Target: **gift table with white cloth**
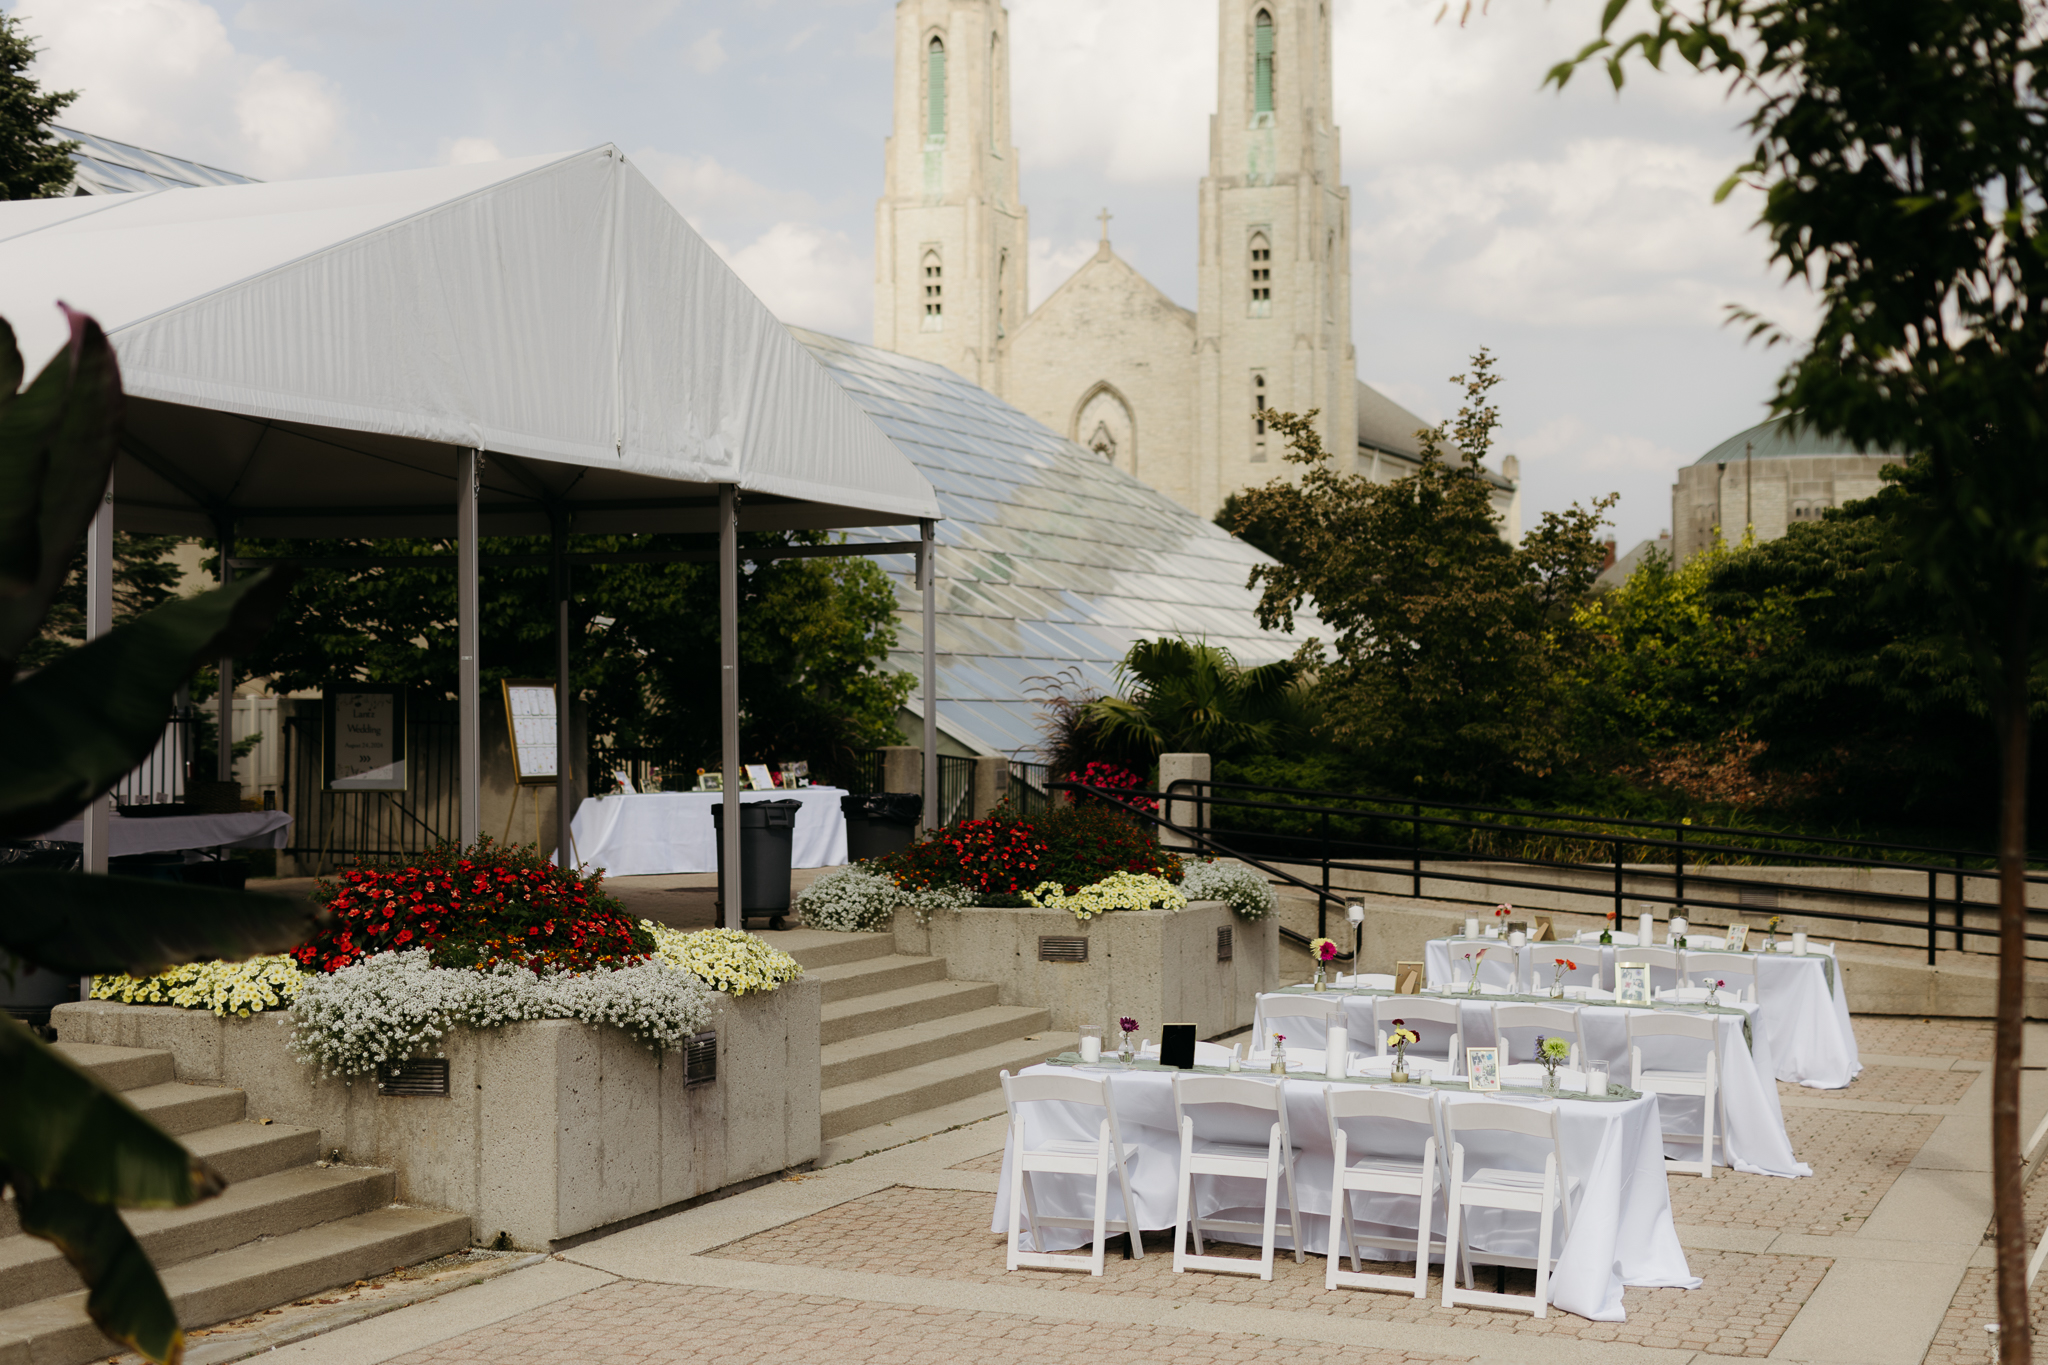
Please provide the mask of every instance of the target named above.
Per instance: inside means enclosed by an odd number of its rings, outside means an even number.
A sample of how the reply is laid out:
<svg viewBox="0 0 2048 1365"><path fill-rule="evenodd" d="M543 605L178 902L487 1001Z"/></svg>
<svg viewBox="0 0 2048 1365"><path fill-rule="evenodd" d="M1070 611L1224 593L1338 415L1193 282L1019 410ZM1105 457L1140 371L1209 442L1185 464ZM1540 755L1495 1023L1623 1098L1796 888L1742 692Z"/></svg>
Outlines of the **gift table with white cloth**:
<svg viewBox="0 0 2048 1365"><path fill-rule="evenodd" d="M133 817L110 815L108 822L108 855L114 857L222 848L282 849L286 842L294 817L286 812L271 810ZM83 842L83 816L74 818L36 838L61 842Z"/></svg>
<svg viewBox="0 0 2048 1365"><path fill-rule="evenodd" d="M1428 1086L1441 1104L1500 1099L1557 1108L1564 1173L1576 1182L1568 1232L1549 1283L1552 1305L1592 1320L1624 1321L1623 1286L1696 1288L1673 1224L1654 1097L1549 1099L1533 1093L1478 1094ZM1098 1067L1039 1064L1023 1074L1107 1075L1124 1147L1134 1153L1128 1171L1139 1228L1170 1229L1175 1222L1180 1144L1175 1129L1172 1071L1152 1065L1130 1071L1110 1059ZM1324 1081L1321 1052L1290 1047L1285 1103L1290 1140L1300 1150L1295 1173L1305 1251L1326 1255L1334 1161L1325 1114L1324 1091L1361 1081ZM1474 1209L1467 1214L1470 1243L1483 1263L1485 1254L1533 1257L1537 1231L1536 1215ZM1263 1196L1259 1182L1203 1176L1194 1184L1195 1216L1263 1221ZM1051 1138L1095 1142L1102 1111L1058 1102L1038 1102L1026 1117L1035 1146ZM1092 1218L1093 1177L1032 1175L1036 1211L1043 1217ZM1363 1234L1415 1237L1414 1199L1356 1193L1353 1214ZM1006 1234L1015 1137L1007 1144L991 1229ZM1219 1125L1204 1132L1224 1140L1266 1144L1266 1127L1249 1121L1240 1133ZM1086 1230L1042 1229L1046 1250L1073 1248L1089 1238ZM1228 1060L1228 1049L1200 1043L1196 1061L1211 1066ZM1110 1219L1125 1217L1115 1181L1109 1184ZM1292 1242L1283 1208L1275 1245L1291 1250ZM1445 1226L1441 1193L1432 1226ZM1204 1238L1238 1240L1220 1229Z"/></svg>
<svg viewBox="0 0 2048 1365"><path fill-rule="evenodd" d="M1862 1069L1838 964L1823 950L1795 956L1783 942L1776 953L1746 953L1756 961L1758 1009L1752 1021L1753 1032L1766 1040L1776 1079L1820 1089L1846 1088ZM1587 961L1597 952L1601 984L1613 988L1616 949L1635 946L1635 934L1617 931L1614 944L1543 942L1512 949L1504 939L1432 939L1425 947L1426 984L1453 989L1470 980L1463 956L1485 946L1487 956L1479 960L1481 984L1506 988L1517 975L1524 984L1548 985L1558 956ZM1694 934L1688 941L1694 951L1725 952L1723 938Z"/></svg>
<svg viewBox="0 0 2048 1365"><path fill-rule="evenodd" d="M603 869L611 876L717 871L717 853L712 808L726 799L723 793L689 791L606 796L584 799L571 822L577 863ZM848 793L833 786L739 793L742 802L794 799L802 803L793 830L791 867L806 868L841 865L848 861L846 827L839 800Z"/></svg>
<svg viewBox="0 0 2048 1365"><path fill-rule="evenodd" d="M1747 1173L1787 1177L1811 1176L1811 1168L1795 1159L1771 1069L1770 1039L1752 1026L1760 1011L1753 1005L1713 1007L1725 1123L1717 1123L1717 1162ZM1370 1053L1377 1049L1373 999L1456 999L1466 1046L1497 1046L1493 1009L1496 1004L1529 1003L1567 1008L1577 1013L1590 1062L1607 1062L1613 1082L1626 1084L1630 1075L1627 1017L1636 1007L1499 993L1482 984L1482 995L1398 996L1387 990L1332 991L1319 994L1304 986L1259 996L1255 1037L1264 1042L1267 1016L1285 1014L1288 1005L1305 995L1320 1002L1342 1001L1352 1051ZM1698 1133L1699 1099L1671 1095L1664 1098L1671 1130ZM1325 1027L1314 1018L1294 1017L1285 1031L1290 1052L1295 1044L1321 1049ZM1693 1067L1674 1056L1670 1039L1644 1040L1646 1065ZM1699 1159L1698 1137L1670 1141L1668 1153L1676 1159ZM1679 1012L1709 1013L1703 1004L1672 1003L1659 1008Z"/></svg>

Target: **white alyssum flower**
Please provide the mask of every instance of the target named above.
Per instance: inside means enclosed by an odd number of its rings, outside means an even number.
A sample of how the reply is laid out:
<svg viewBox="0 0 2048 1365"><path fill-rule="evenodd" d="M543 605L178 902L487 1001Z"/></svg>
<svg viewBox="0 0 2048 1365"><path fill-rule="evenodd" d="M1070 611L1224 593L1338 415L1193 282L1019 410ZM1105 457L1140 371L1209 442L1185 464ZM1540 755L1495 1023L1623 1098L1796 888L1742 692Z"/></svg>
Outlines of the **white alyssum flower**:
<svg viewBox="0 0 2048 1365"><path fill-rule="evenodd" d="M1238 862L1198 861L1187 865L1179 887L1189 901L1220 900L1229 904L1236 914L1249 921L1261 920L1276 908L1277 898L1266 880L1250 868Z"/></svg>
<svg viewBox="0 0 2048 1365"><path fill-rule="evenodd" d="M898 886L893 878L856 864L818 878L795 897L791 907L801 914L807 927L838 932L887 932L896 909L911 909L922 922L928 922L932 913L941 910L957 910L973 903L973 893L965 887L952 886L912 891Z"/></svg>
<svg viewBox="0 0 2048 1365"><path fill-rule="evenodd" d="M292 1050L306 1063L341 1076L369 1074L381 1065L422 1054L454 1027L488 1028L525 1020L563 1018L621 1027L655 1051L675 1048L710 1020L714 992L691 973L657 960L621 969L537 976L522 967L504 963L488 972L432 967L425 952L383 953L306 982L292 1006Z"/></svg>

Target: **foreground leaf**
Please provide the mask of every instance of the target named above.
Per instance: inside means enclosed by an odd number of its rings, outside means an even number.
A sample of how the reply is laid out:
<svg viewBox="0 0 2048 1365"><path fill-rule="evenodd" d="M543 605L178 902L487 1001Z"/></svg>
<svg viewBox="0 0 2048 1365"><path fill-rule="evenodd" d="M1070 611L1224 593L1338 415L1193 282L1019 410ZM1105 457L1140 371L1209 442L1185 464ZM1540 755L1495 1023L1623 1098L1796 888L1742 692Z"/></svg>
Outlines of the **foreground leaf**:
<svg viewBox="0 0 2048 1365"><path fill-rule="evenodd" d="M56 972L81 974L151 974L173 964L217 959L236 960L283 951L310 938L319 923L319 912L309 903L289 898L145 879L42 870L0 871L0 947Z"/></svg>
<svg viewBox="0 0 2048 1365"><path fill-rule="evenodd" d="M175 1311L152 1264L116 1210L63 1190L37 1188L33 1183L18 1177L11 1179L22 1231L53 1243L91 1288L86 1303L87 1313L105 1336L163 1365L178 1365L184 1353L184 1335Z"/></svg>
<svg viewBox="0 0 2048 1365"><path fill-rule="evenodd" d="M76 814L147 757L164 732L171 696L205 660L232 653L254 640L287 598L289 580L266 571L229 586L164 605L63 656L1 693L0 717L11 738L0 750L0 838L33 837Z"/></svg>

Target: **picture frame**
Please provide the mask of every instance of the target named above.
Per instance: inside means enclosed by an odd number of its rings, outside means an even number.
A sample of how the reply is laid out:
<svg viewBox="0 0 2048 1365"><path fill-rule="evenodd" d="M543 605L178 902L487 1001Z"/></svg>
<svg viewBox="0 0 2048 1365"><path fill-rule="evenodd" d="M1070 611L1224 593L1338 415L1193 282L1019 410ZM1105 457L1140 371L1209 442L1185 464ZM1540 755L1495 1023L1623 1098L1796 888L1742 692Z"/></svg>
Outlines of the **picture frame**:
<svg viewBox="0 0 2048 1365"><path fill-rule="evenodd" d="M1499 1050L1497 1046L1466 1047L1466 1076L1469 1090L1476 1092L1496 1092L1501 1089L1499 1066Z"/></svg>
<svg viewBox="0 0 2048 1365"><path fill-rule="evenodd" d="M723 792L723 772L700 771L697 775L697 790L701 792Z"/></svg>
<svg viewBox="0 0 2048 1365"><path fill-rule="evenodd" d="M1193 1023L1169 1023L1163 1025L1159 1061L1162 1066L1190 1071L1195 1065L1195 1054L1198 1027Z"/></svg>
<svg viewBox="0 0 2048 1365"><path fill-rule="evenodd" d="M635 795L639 794L635 785L632 781L628 772L625 768L613 769L612 776L618 788L618 795Z"/></svg>
<svg viewBox="0 0 2048 1365"><path fill-rule="evenodd" d="M1651 968L1646 965L1629 965L1616 967L1616 1004L1623 1006L1648 1006L1652 1001L1651 984Z"/></svg>
<svg viewBox="0 0 2048 1365"><path fill-rule="evenodd" d="M776 784L767 764L754 763L742 765L748 781L753 790L762 791L775 790Z"/></svg>
<svg viewBox="0 0 2048 1365"><path fill-rule="evenodd" d="M1553 921L1550 916L1535 916L1533 920L1534 929L1529 938L1529 942L1557 942Z"/></svg>
<svg viewBox="0 0 2048 1365"><path fill-rule="evenodd" d="M1403 995L1416 995L1420 993L1426 971L1426 964L1422 962L1397 962L1395 977L1395 993Z"/></svg>
<svg viewBox="0 0 2048 1365"><path fill-rule="evenodd" d="M1750 927L1746 923L1729 925L1726 930L1726 950L1732 952L1747 952L1747 940Z"/></svg>
<svg viewBox="0 0 2048 1365"><path fill-rule="evenodd" d="M500 682L516 785L554 785L558 779L557 710L555 683L549 680L527 679L507 679Z"/></svg>

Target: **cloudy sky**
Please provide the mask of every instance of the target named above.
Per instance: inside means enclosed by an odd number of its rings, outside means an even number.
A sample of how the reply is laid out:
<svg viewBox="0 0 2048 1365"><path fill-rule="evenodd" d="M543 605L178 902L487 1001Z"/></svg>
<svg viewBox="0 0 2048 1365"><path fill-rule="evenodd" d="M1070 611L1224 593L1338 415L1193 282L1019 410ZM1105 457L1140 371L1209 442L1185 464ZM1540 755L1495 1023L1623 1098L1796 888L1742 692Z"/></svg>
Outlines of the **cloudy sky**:
<svg viewBox="0 0 2048 1365"><path fill-rule="evenodd" d="M1522 456L1528 515L1615 490L1623 546L1667 527L1673 469L1759 417L1785 352L1762 352L1722 322L1726 304L1743 303L1799 328L1807 299L1774 284L1744 196L1715 207L1711 193L1743 154L1737 109L1699 78L1642 75L1619 100L1595 72L1559 94L1538 89L1544 70L1593 34L1598 0L1496 0L1462 28L1437 0L1336 0L1338 113L1353 204L1354 330L1361 376L1432 420L1457 406L1448 378L1479 345L1501 356L1504 445ZM85 129L266 178L330 175L620 144L785 320L861 340L870 337L873 217L890 108L893 5L883 0L109 0L0 0L44 47L39 77L82 93L68 120ZM1118 250L1180 303L1195 304L1196 195L1215 97L1216 0L1011 0L1014 122L1032 231L1031 296L1041 299L1088 254L1105 204Z"/></svg>

